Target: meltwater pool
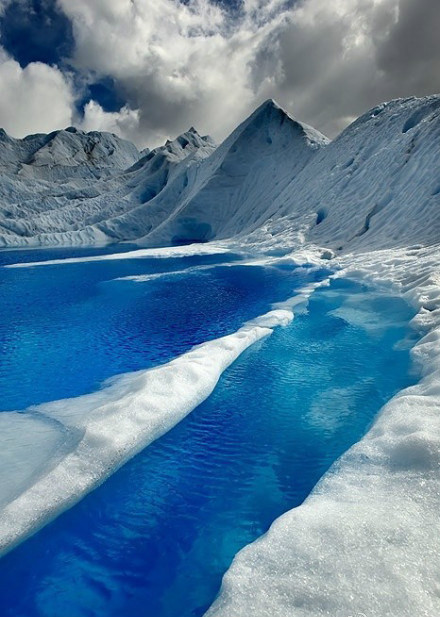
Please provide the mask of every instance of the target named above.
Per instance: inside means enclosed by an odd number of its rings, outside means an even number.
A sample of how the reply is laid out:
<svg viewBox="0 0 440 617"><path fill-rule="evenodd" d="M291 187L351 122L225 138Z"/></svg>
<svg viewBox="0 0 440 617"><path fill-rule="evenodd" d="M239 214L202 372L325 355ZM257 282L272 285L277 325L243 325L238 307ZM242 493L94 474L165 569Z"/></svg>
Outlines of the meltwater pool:
<svg viewBox="0 0 440 617"><path fill-rule="evenodd" d="M411 309L401 299L350 280L338 279L314 292L305 311L295 316L293 322L248 348L222 376L212 395L177 425L113 474L97 489L0 560L0 615L8 617L201 617L216 597L224 574L238 550L264 533L277 516L302 503L329 466L366 432L380 409L396 392L414 382L409 359ZM325 279L330 273L322 269L250 263L237 253L181 257L83 261L37 267L1 268L2 295L0 329L2 356L0 371L0 409L6 414L41 403L78 396L99 389L101 381L118 374L164 364L199 343L235 332L243 323L270 310L274 303L286 300L307 284ZM28 262L54 258L54 252L22 251L0 253L3 263ZM4 460L18 438L11 429L1 444ZM35 444L31 432L23 442L23 457L30 455ZM73 254L59 251L56 260Z"/></svg>

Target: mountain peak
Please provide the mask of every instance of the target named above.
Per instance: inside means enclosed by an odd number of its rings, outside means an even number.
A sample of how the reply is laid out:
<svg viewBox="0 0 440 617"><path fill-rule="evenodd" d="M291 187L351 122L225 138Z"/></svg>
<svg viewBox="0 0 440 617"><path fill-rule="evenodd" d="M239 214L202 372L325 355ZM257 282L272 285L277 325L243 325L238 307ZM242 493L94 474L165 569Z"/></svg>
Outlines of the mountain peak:
<svg viewBox="0 0 440 617"><path fill-rule="evenodd" d="M65 131L66 132L75 134L79 132L79 130L74 126L69 126L64 129Z"/></svg>
<svg viewBox="0 0 440 617"><path fill-rule="evenodd" d="M256 108L248 118L249 121L253 121L259 118L265 117L269 117L273 114L283 115L288 116L287 112L284 111L273 99L269 98Z"/></svg>
<svg viewBox="0 0 440 617"><path fill-rule="evenodd" d="M295 128L298 135L306 141L309 146L315 149L328 144L330 140L320 132L308 125L297 120L286 111L275 101L271 97L260 105L236 130L242 132L256 129L260 131L263 127L273 125L280 126L285 124Z"/></svg>
<svg viewBox="0 0 440 617"><path fill-rule="evenodd" d="M254 111L256 112L260 112L266 110L276 109L280 109L284 111L273 98L268 98Z"/></svg>

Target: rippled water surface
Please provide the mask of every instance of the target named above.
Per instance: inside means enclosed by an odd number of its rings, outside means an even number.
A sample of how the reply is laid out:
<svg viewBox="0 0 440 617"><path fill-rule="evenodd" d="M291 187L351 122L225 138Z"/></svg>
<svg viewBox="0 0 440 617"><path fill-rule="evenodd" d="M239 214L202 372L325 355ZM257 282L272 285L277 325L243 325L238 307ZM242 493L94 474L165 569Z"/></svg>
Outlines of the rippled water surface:
<svg viewBox="0 0 440 617"><path fill-rule="evenodd" d="M262 534L279 514L301 503L332 462L365 433L378 410L394 393L410 383L408 349L397 343L407 336L411 310L400 300L349 281L336 281L314 293L307 313L298 315L291 324L249 349L224 373L214 393L187 418L110 477L101 487L0 561L0 615L6 617L200 617L215 598L223 574L238 550ZM285 299L306 281L323 278L324 272L301 269L231 265L239 256L224 256L229 262L212 268L221 258L215 256L172 260L132 260L5 270L1 273L3 289L1 339L4 352L1 373L2 409L21 408L31 403L79 394L94 389L99 381L110 375L164 362L197 343L235 330L246 320L268 310L272 302ZM113 280L120 276L186 270L190 271L137 283Z"/></svg>
<svg viewBox="0 0 440 617"><path fill-rule="evenodd" d="M0 410L22 409L32 404L83 394L97 389L103 380L117 374L142 369L168 361L197 344L235 331L247 320L269 310L271 302L287 298L308 276L306 269L294 271L274 268L227 266L239 260L236 254L163 259L128 259L21 268L0 268L0 286L2 301L0 305ZM6 251L0 254L0 261L11 263L77 256L80 251ZM145 283L117 280L126 276L164 274ZM186 276L171 273L187 270ZM319 278L323 274L316 272L311 276Z"/></svg>

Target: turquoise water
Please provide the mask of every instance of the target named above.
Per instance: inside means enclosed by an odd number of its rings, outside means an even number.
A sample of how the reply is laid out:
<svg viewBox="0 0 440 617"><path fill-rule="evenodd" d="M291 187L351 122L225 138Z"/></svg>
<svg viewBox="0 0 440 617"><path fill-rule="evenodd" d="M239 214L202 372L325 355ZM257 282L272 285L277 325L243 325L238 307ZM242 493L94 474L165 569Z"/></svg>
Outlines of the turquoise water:
<svg viewBox="0 0 440 617"><path fill-rule="evenodd" d="M395 392L410 384L408 349L397 343L407 336L411 309L402 301L349 281L335 281L330 287L315 291L306 314L298 315L289 327L276 329L273 335L249 349L225 372L213 394L177 426L120 469L99 488L0 561L0 615L7 617L201 617L215 597L223 574L238 550L262 534L279 514L300 504L335 459L364 435L378 410ZM166 361L199 342L236 330L245 320L268 311L272 302L287 298L306 282L322 278L326 272L308 269L248 267L238 264L239 255L227 257L229 265L212 256L172 260L133 260L1 271L4 295L1 337L4 359L0 374L2 393L1 409L24 408L27 404L90 392L104 377ZM191 271L139 283L113 280L121 276L187 269Z"/></svg>

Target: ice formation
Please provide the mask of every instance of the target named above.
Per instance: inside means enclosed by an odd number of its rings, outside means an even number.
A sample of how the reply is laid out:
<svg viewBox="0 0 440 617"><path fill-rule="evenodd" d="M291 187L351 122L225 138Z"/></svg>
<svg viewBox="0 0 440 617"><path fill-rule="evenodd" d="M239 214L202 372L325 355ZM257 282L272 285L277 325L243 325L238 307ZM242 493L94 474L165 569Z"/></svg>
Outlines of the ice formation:
<svg viewBox="0 0 440 617"><path fill-rule="evenodd" d="M330 470L304 504L277 520L265 536L239 553L226 577L218 599L207 615L211 617L302 617L363 615L375 617L424 615L434 617L440 614L439 505L440 483L440 271L440 178L438 168L440 149L440 96L395 100L368 111L330 144L321 134L291 118L271 101L266 102L219 147L193 129L161 148L142 154L112 135L75 133L71 128L52 135L13 140L2 133L1 166L0 242L5 246L105 243L129 239L149 248L215 240L214 250L244 250L276 260L328 264L341 276L359 277L397 289L419 310L413 326L425 335L411 352L423 375L420 383L398 394L383 410L370 432ZM75 496L105 477L109 465L119 464L140 447L183 415L213 388L220 372L249 342L270 331L260 324L189 354L202 354L214 344L222 348L209 376L182 406L152 419L143 415L142 395L128 418L121 414L118 401L143 388L145 382L177 362L183 381L191 370L185 356L150 373L123 377L103 391L66 404L66 436L49 421L57 403L43 407L29 421L36 424L36 440L44 430L54 452L59 452L59 440L85 444L67 455L75 458ZM69 503L73 492L54 500L44 479L7 506L2 521L2 537L14 542ZM39 458L21 470L19 486L5 486L4 503L32 484L33 470L45 469L47 461ZM146 423L148 430L138 442L132 441L124 423ZM104 421L111 412L122 426L115 435ZM92 452L108 444L108 453L98 465ZM84 411L98 401L85 433ZM104 434L94 442L94 422ZM160 397L160 378L153 390ZM57 473L68 473L59 464Z"/></svg>
<svg viewBox="0 0 440 617"><path fill-rule="evenodd" d="M8 164L1 165L4 198L0 207L0 241L4 246L79 245L101 244L121 240L136 240L147 246L165 246L173 243L210 240L214 237L227 237L248 227L249 209L253 212L253 226L264 218L268 202L280 193L327 141L320 133L293 120L272 101L268 101L258 109L217 148L209 137L201 137L193 128L176 139L142 156L124 172L116 164L112 175L107 175L110 156L84 161L83 142L75 145L81 155L70 161L78 164L65 168L65 159L52 147L50 168L54 180L49 183L40 179L40 167L28 157L26 167L26 181L22 180L22 170ZM126 142L102 133L102 141L112 139L113 157L128 158ZM64 151L73 139L85 139L91 136L62 130L56 135ZM18 152L26 140L12 140ZM133 145L130 152L132 161L135 154ZM94 171L93 182L89 178Z"/></svg>
<svg viewBox="0 0 440 617"><path fill-rule="evenodd" d="M274 327L288 324L293 317L289 310L276 309L249 322L233 334L204 343L164 365L151 369L125 374L109 380L100 391L75 398L48 403L28 409L26 413L4 412L0 414L2 479L0 498L2 513L0 520L0 555L78 500L135 454L172 427L210 395L223 371L249 346L271 333ZM22 457L24 444L28 455Z"/></svg>
<svg viewBox="0 0 440 617"><path fill-rule="evenodd" d="M440 527L438 510L440 454L439 373L440 349L440 293L438 269L438 246L424 248L407 248L346 255L338 259L341 275L364 277L379 284L395 286L419 311L412 325L426 334L412 350L413 359L422 371L422 381L394 397L383 409L369 433L343 456L324 477L303 505L287 513L275 521L268 533L238 554L225 577L219 598L208 612L207 617L239 617L250 614L260 617L372 616L385 617L423 615L433 617L440 612L438 541Z"/></svg>

